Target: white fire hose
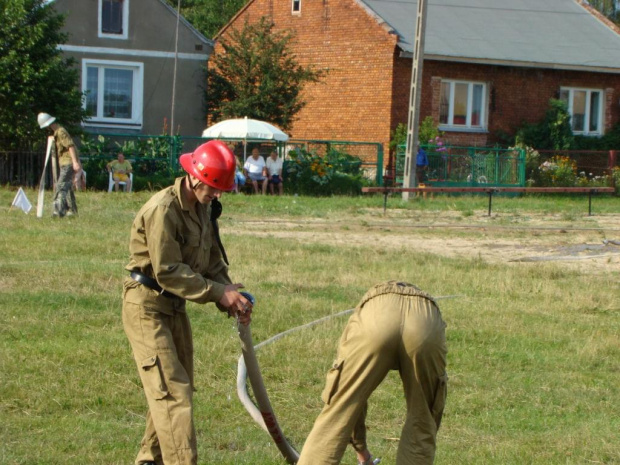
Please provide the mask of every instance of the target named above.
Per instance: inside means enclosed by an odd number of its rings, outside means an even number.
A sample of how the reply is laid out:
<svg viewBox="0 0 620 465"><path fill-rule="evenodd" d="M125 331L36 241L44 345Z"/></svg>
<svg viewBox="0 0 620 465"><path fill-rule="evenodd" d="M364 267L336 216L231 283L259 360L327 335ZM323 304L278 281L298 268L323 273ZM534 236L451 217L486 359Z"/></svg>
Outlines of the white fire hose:
<svg viewBox="0 0 620 465"><path fill-rule="evenodd" d="M288 442L284 436L280 428L267 394L262 377L254 349L249 325L239 324L239 335L242 342L242 350L243 354L239 359L238 365L237 386L237 392L240 399L254 420L266 431L270 434L278 448L288 463L295 464L299 458L299 454ZM258 409L249 397L246 386L246 376L250 376L249 377L253 392L259 407Z"/></svg>
<svg viewBox="0 0 620 465"><path fill-rule="evenodd" d="M256 356L255 350L293 332L308 328L331 318L351 313L355 309L349 309L288 330L278 334L253 347L250 325L244 325L238 322L238 331L242 344L242 353L238 361L237 384L237 393L240 400L255 422L271 435L278 448L288 463L295 464L299 458L299 454L289 443L285 437L278 423L266 391ZM248 377L258 406L256 406L248 394L246 381ZM254 305L255 301L253 296L245 291L241 293ZM463 296L449 296L435 297L436 300Z"/></svg>

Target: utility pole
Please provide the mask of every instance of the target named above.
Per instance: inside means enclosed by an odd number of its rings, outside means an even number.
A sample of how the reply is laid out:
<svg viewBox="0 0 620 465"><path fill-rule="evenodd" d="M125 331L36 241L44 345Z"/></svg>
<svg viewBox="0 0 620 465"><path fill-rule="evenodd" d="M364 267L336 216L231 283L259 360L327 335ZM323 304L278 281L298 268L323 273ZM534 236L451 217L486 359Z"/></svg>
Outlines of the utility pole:
<svg viewBox="0 0 620 465"><path fill-rule="evenodd" d="M176 29L175 36L175 47L174 62L173 75L172 92L171 113L170 136L174 136L175 114L175 107L177 70L178 54L178 46L179 30L180 14L181 0L178 0L177 7Z"/></svg>
<svg viewBox="0 0 620 465"><path fill-rule="evenodd" d="M406 143L406 152L403 187L409 188L416 187L416 164L417 148L419 128L419 121L422 80L425 32L426 28L427 8L428 0L418 0L418 7L416 19L416 29L414 45L409 107L407 138ZM403 200L409 200L410 192L403 192L402 195Z"/></svg>

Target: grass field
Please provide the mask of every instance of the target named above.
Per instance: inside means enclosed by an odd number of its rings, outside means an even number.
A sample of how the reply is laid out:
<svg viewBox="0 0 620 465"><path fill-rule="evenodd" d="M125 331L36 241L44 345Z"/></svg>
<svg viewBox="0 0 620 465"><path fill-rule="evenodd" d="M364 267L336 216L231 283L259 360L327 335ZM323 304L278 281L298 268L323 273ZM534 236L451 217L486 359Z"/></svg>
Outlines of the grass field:
<svg viewBox="0 0 620 465"><path fill-rule="evenodd" d="M606 256L571 260L508 261L522 254L548 256L561 248L564 259L569 248L620 238L620 199L604 196L593 199L593 217L587 217L587 197L494 198L492 218L486 217L487 197L441 197L404 203L393 197L384 216L382 197L342 198L269 197L226 195L220 229L231 261L231 275L258 298L251 330L256 344L280 332L354 306L369 286L389 278L410 281L437 296L457 296L439 301L448 327L449 398L438 440L437 464L620 464L620 247L601 249ZM0 464L132 464L143 430L146 404L121 322L121 282L128 257L128 233L132 218L150 194L77 193L80 217L52 220L49 193L44 218L8 209L16 191L0 187L0 436ZM240 345L233 323L211 305L188 304L194 332L196 375L195 415L201 464L284 464L268 435L254 424L237 399L235 381ZM283 431L299 451L321 407L320 392L346 318L340 317L283 338L257 351L265 382ZM404 413L404 402L397 374L391 374L372 396L369 414L370 449L387 465L393 464ZM342 464L355 464L355 456L349 449ZM36 192L27 189L29 200L36 201Z"/></svg>

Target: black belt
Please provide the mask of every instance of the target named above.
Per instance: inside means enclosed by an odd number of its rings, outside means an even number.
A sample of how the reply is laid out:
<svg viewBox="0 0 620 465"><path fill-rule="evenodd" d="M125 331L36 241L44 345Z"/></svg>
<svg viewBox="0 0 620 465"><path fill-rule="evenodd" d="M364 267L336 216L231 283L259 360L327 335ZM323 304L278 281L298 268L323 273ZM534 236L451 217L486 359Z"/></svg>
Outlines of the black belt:
<svg viewBox="0 0 620 465"><path fill-rule="evenodd" d="M178 296L165 290L159 285L157 281L142 273L134 270L130 274L131 278L145 286L151 289L156 291L160 294L168 298L174 298Z"/></svg>

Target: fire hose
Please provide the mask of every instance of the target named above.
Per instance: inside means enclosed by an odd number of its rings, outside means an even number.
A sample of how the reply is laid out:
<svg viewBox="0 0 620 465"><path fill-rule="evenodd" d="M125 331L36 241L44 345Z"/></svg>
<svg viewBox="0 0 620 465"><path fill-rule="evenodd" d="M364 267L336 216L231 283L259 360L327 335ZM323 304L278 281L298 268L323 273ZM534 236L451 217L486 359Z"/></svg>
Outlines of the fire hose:
<svg viewBox="0 0 620 465"><path fill-rule="evenodd" d="M250 325L239 324L239 336L242 342L242 355L239 359L238 365L237 388L238 396L254 420L266 431L270 434L278 448L288 463L295 464L299 458L299 454L289 443L283 434L274 413L266 391L254 349L251 334ZM246 376L249 377L253 392L259 407L258 409L249 397L246 387Z"/></svg>
<svg viewBox="0 0 620 465"><path fill-rule="evenodd" d="M255 350L293 332L309 327L336 316L351 313L353 308L342 312L319 319L305 325L293 328L277 335L254 346L252 339L250 325L238 324L238 330L242 345L242 353L238 361L237 386L237 393L242 403L252 418L263 429L270 434L276 445L288 463L295 464L299 458L299 453L290 444L282 432L268 397L256 356ZM248 394L246 381L249 378L258 407L254 403ZM256 300L250 293L240 292L254 305Z"/></svg>
<svg viewBox="0 0 620 465"><path fill-rule="evenodd" d="M264 430L270 434L276 445L288 463L295 464L299 458L299 453L290 444L282 432L268 397L258 363L255 350L293 332L308 328L331 318L351 313L355 310L348 309L291 329L276 335L254 346L251 334L250 325L244 325L238 322L238 331L242 346L242 353L238 361L237 384L237 393L240 400L250 415ZM249 378L258 407L254 403L248 394L246 381ZM249 292L240 292L254 305L256 300ZM462 296L443 296L434 298L437 300Z"/></svg>

